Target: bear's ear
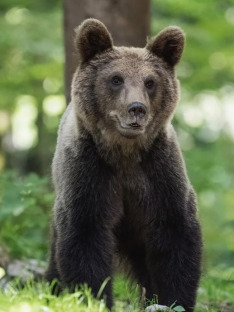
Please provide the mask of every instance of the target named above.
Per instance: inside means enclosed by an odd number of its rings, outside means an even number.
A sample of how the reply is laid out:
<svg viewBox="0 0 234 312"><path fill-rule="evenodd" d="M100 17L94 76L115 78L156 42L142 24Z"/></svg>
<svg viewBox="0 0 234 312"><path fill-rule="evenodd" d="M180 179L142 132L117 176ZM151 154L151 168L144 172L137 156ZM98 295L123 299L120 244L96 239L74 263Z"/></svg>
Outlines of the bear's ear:
<svg viewBox="0 0 234 312"><path fill-rule="evenodd" d="M82 24L75 29L76 34L75 41L75 45L78 51L80 57L80 61L83 63L87 62L91 59L96 55L101 53L113 47L112 37L103 23L98 20L90 18L85 20Z"/></svg>
<svg viewBox="0 0 234 312"><path fill-rule="evenodd" d="M175 66L179 61L181 57L183 51L185 39L185 35L182 29L176 26L170 26L161 31L156 37L152 39L147 43L146 48L147 49L152 53L157 56L161 58L171 66Z"/></svg>

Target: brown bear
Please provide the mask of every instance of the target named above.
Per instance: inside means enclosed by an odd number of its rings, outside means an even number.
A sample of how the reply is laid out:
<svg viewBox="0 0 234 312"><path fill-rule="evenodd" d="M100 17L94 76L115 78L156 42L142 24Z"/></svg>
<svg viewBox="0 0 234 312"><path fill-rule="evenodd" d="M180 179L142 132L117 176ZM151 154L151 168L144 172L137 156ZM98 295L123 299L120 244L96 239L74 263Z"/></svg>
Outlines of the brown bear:
<svg viewBox="0 0 234 312"><path fill-rule="evenodd" d="M47 276L48 281L57 278L62 286L73 290L76 285L89 284L95 296L105 280L111 277L102 291L108 308L112 308L112 281L115 256L127 262L136 281L146 289L146 298L150 300L156 296L159 304L169 306L174 303L181 305L188 311L193 311L200 275L202 242L200 227L197 217L196 196L187 176L184 162L171 121L178 99L179 88L174 68L181 58L185 37L183 31L177 27L168 27L162 31L142 48L114 47L110 33L100 21L93 19L87 19L76 30L75 42L79 57L79 65L74 75L72 84L71 101L62 118L58 134L57 146L53 162L52 171L56 197L53 213L53 232L50 261Z"/></svg>

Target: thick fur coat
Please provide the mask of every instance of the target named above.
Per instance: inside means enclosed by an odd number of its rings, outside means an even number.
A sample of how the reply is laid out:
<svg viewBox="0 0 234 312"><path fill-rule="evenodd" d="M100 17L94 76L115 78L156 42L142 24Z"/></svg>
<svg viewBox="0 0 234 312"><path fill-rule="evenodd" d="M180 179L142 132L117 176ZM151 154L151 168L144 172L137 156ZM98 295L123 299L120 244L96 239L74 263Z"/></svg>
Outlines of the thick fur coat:
<svg viewBox="0 0 234 312"><path fill-rule="evenodd" d="M47 276L48 281L57 278L63 287L73 288L86 282L96 296L102 284L109 276L111 278L102 292L108 307L112 308L112 281L115 256L127 262L137 282L146 288L146 299L152 299L156 294L160 304L169 306L175 302L181 305L188 311L193 311L200 276L201 256L201 233L197 217L196 196L187 176L184 162L173 127L170 123L178 100L179 89L174 68L179 61L184 47L184 33L179 27L168 27L147 43L145 48L114 47L111 36L103 24L95 19L87 19L76 31L76 45L80 62L72 82L72 100L62 118L59 130L56 150L53 162L53 178L56 194L56 198L53 213L51 255Z"/></svg>

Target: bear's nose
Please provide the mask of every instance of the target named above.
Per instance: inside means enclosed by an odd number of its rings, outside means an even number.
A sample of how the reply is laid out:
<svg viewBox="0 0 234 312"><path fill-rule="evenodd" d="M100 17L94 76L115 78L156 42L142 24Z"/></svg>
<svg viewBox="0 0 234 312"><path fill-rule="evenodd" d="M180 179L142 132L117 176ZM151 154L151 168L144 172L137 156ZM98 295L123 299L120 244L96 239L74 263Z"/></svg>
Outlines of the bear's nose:
<svg viewBox="0 0 234 312"><path fill-rule="evenodd" d="M131 117L138 117L143 118L145 116L146 112L146 106L143 104L139 102L134 102L132 103L127 106L128 112L129 113Z"/></svg>

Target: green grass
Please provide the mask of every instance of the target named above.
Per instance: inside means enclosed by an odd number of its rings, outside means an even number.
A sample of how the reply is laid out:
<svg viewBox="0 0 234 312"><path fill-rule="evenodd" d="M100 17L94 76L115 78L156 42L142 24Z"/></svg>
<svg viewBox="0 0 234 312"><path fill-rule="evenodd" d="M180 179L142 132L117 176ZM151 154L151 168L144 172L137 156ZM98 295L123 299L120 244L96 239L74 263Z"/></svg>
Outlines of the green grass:
<svg viewBox="0 0 234 312"><path fill-rule="evenodd" d="M59 297L51 295L50 286L45 283L40 283L30 282L23 288L19 287L16 280L5 292L0 292L0 312L70 312L106 312L107 310L103 301L94 300L91 295L90 289L86 287L72 294L65 293ZM212 277L205 277L202 281L198 293L196 312L202 312L206 311L211 312L230 312L234 311L234 281ZM144 311L139 308L139 286L131 286L129 282L119 276L115 280L114 290L115 296L115 303L114 312L137 312Z"/></svg>

